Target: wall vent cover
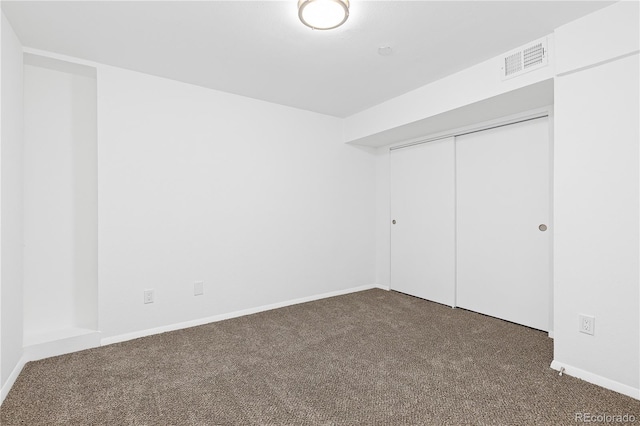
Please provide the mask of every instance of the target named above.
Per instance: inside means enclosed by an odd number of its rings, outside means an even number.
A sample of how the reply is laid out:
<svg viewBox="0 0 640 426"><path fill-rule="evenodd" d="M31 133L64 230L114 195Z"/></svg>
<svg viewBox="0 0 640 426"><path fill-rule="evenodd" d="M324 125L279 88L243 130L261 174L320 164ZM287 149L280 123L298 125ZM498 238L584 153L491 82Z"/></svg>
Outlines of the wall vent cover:
<svg viewBox="0 0 640 426"><path fill-rule="evenodd" d="M545 38L509 52L502 57L501 71L502 79L506 80L547 65L548 61L547 42Z"/></svg>

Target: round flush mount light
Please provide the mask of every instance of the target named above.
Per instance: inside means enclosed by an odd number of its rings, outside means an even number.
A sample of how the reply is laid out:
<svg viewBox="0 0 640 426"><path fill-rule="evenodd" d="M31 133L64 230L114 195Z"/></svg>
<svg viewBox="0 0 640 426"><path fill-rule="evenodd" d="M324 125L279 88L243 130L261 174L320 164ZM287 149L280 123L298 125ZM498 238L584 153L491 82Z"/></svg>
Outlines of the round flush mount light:
<svg viewBox="0 0 640 426"><path fill-rule="evenodd" d="M327 30L335 28L343 24L347 19L349 15L349 0L298 0L298 14L301 22L312 29Z"/></svg>

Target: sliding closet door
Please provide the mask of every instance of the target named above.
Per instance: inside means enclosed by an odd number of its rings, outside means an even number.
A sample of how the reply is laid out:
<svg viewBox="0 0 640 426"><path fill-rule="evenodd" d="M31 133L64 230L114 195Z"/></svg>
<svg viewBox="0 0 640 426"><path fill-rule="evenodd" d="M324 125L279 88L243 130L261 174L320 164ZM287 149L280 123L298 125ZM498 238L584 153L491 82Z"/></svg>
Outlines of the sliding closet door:
<svg viewBox="0 0 640 426"><path fill-rule="evenodd" d="M455 283L455 163L453 138L441 140L403 148L391 151L390 157L391 165L391 289L448 305L454 305Z"/></svg>
<svg viewBox="0 0 640 426"><path fill-rule="evenodd" d="M462 136L456 138L457 184L457 306L542 330L549 330L550 288L550 230L548 230L550 214L549 143L548 118L541 118Z"/></svg>

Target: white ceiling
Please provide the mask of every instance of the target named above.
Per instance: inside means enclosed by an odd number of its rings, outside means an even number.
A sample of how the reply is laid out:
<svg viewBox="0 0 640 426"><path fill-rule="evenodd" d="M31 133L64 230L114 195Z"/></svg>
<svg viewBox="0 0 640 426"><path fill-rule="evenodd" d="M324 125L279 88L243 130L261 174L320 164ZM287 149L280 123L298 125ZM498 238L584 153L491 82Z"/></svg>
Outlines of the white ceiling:
<svg viewBox="0 0 640 426"><path fill-rule="evenodd" d="M297 0L282 1L69 1L2 1L2 9L25 46L160 76L228 92L339 117L345 117L548 34L561 25L612 3L595 1L377 1L351 0L351 15L345 26L329 31L314 31L301 24L297 17ZM377 54L378 46L392 46L394 53L386 58Z"/></svg>

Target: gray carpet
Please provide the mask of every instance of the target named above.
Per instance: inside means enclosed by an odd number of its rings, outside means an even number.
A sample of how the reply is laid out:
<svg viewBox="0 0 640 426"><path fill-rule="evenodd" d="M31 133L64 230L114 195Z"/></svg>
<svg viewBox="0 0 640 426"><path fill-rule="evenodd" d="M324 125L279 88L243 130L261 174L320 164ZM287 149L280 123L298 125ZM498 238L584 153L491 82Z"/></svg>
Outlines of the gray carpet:
<svg viewBox="0 0 640 426"><path fill-rule="evenodd" d="M448 307L393 292L370 290L74 353L27 364L0 409L1 425L76 425L342 425L461 424L546 425L576 424L575 413L633 414L640 423L640 402L551 370L552 342L545 333L467 311Z"/></svg>

